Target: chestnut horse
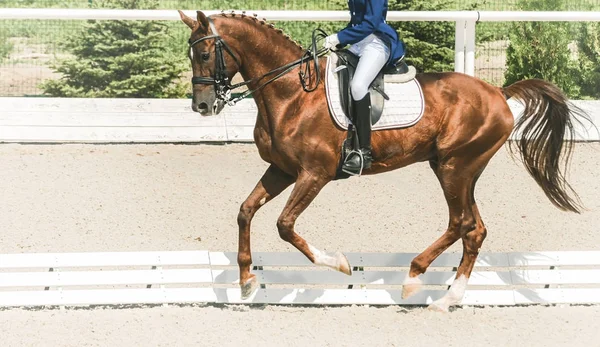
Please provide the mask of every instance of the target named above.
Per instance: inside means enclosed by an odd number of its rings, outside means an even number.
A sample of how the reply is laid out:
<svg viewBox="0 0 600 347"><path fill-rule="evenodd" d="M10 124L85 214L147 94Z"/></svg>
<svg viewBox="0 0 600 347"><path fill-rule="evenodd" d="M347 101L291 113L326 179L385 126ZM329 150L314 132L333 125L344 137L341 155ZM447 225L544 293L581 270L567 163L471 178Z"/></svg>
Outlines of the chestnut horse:
<svg viewBox="0 0 600 347"><path fill-rule="evenodd" d="M417 74L426 102L423 118L412 127L377 131L372 134L373 164L363 175L379 174L418 162L428 161L443 190L449 211L449 223L443 235L413 259L403 286L403 298L419 291L421 283L419 277L440 254L460 239L463 245L462 257L453 283L445 296L431 304L429 308L445 311L462 300L468 280L487 232L474 197L475 184L491 158L507 140L514 129L522 132L515 144L520 153L520 159L552 203L561 210L580 213L581 205L577 196L566 181L560 163L566 158L565 169L571 152L573 123L577 116L587 118L584 112L572 106L558 87L544 80L524 80L504 88L495 87L481 80L461 73L448 72ZM239 227L238 263L242 298L248 298L258 286L256 278L251 272L250 223L258 209L295 183L288 200L276 223L280 237L298 249L314 264L329 267L351 276L351 267L343 253L328 254L311 245L294 231L295 221L328 182L335 180L343 142L348 132L336 126L329 112L323 82L308 90L297 74L302 71L306 51L279 30L259 19L244 14L224 13L208 17L199 10L195 19L179 11L182 20L191 30L189 45L193 77L193 94L192 109L204 116L218 114L230 99L231 79L239 71L259 108L253 135L261 158L270 165L240 208L237 220ZM523 115L516 124L506 100L511 97L521 100L525 107ZM325 66L326 57L317 57L320 66Z"/></svg>

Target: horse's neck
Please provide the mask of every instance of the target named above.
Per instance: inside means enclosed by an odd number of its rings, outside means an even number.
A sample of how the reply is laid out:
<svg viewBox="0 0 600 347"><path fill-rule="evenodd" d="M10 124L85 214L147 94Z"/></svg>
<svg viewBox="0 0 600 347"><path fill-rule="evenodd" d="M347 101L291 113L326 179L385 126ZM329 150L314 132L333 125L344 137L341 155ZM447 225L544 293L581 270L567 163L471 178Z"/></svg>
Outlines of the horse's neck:
<svg viewBox="0 0 600 347"><path fill-rule="evenodd" d="M304 52L299 46L281 33L265 24L260 24L259 21L247 18L232 18L222 23L231 37L225 40L230 41L235 47L241 57L242 65L240 71L241 76L247 81L260 78L266 74L295 60L299 59ZM250 88L255 88L279 74L275 73L249 85ZM286 84L277 86L281 88L286 88ZM286 75L282 78L290 77Z"/></svg>
<svg viewBox="0 0 600 347"><path fill-rule="evenodd" d="M262 78L266 74L302 57L304 51L297 44L267 25L250 22L248 24L248 19L242 20L238 19L237 23L230 20L231 26L228 30L232 44L241 58L241 64L240 73L245 81L258 80L248 85L249 90L254 90L279 74L279 71ZM296 70L293 70L261 88L252 94L258 108L258 115L262 118L259 123L269 133L275 128L279 128L286 116L292 116L287 112L282 112L282 106L298 99L303 92Z"/></svg>

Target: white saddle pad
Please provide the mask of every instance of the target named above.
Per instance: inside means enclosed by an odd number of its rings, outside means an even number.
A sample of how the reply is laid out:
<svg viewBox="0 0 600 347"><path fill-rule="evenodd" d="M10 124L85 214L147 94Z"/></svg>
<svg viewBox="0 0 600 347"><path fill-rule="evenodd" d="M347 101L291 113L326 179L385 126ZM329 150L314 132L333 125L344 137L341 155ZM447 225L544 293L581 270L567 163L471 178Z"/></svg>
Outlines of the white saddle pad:
<svg viewBox="0 0 600 347"><path fill-rule="evenodd" d="M384 92L389 96L390 100L385 100L382 116L376 124L372 126L372 131L406 127L416 124L421 118L425 109L423 93L419 82L415 79L401 83L394 82L391 74L390 78L384 77ZM349 115L345 114L341 106L337 75L334 71L338 58L336 54L331 54L328 58L327 63L325 85L329 109L332 116L335 121L342 129L346 130L351 122Z"/></svg>

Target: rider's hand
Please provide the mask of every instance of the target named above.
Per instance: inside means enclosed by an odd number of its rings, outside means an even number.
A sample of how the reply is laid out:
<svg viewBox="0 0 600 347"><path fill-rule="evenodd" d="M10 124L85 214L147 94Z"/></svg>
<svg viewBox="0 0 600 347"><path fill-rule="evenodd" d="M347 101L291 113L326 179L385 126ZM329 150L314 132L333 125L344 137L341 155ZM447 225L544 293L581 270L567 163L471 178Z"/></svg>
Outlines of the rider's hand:
<svg viewBox="0 0 600 347"><path fill-rule="evenodd" d="M340 43L338 38L337 35L338 34L333 34L326 37L324 42L323 45L324 48L330 49L334 48Z"/></svg>

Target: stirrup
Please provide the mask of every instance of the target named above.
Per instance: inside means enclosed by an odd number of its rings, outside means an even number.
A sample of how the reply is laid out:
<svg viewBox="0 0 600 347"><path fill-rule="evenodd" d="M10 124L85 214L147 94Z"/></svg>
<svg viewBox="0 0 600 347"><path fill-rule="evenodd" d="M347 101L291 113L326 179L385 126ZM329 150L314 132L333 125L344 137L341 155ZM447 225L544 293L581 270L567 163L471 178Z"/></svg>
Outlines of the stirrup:
<svg viewBox="0 0 600 347"><path fill-rule="evenodd" d="M353 176L358 176L360 177L362 173L364 165L364 157L362 151L357 150L353 150L345 157L344 162L343 164L342 162L342 170L343 172ZM346 163L352 154L356 154L359 156L360 166L359 172L357 173L344 169L344 165L345 161Z"/></svg>

